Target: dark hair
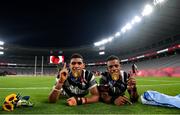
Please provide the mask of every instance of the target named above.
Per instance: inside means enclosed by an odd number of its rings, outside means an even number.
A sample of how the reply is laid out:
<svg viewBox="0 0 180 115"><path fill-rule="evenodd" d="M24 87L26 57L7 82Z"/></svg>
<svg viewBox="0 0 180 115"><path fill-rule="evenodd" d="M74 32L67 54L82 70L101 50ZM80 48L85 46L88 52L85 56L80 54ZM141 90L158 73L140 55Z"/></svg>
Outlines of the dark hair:
<svg viewBox="0 0 180 115"><path fill-rule="evenodd" d="M117 56L113 55L109 56L106 60L107 61L116 60L120 61L120 60Z"/></svg>
<svg viewBox="0 0 180 115"><path fill-rule="evenodd" d="M73 58L81 58L83 60L82 54L81 56L79 53L76 53L72 54L72 55L70 59L71 60Z"/></svg>

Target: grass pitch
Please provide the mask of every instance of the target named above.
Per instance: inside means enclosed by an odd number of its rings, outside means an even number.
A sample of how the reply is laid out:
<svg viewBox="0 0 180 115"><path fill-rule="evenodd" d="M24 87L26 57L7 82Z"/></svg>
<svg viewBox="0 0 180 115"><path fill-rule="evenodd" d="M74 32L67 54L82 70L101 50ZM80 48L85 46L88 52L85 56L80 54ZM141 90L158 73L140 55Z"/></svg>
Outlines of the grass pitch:
<svg viewBox="0 0 180 115"><path fill-rule="evenodd" d="M56 103L54 104L48 103L48 96L55 82L55 77L53 76L45 76L41 77L29 76L8 76L4 77L0 77L0 108L2 108L2 105L6 96L12 93L20 93L24 96L29 95L30 97L31 102L35 103L34 107L20 108L16 108L14 111L10 112L2 111L2 109L0 109L0 114L180 114L180 109L174 108L163 107L146 105L141 104L140 100L136 103L132 105L129 105L117 106L109 104L110 105L106 104L100 102L92 104L81 105L74 107L70 107L66 105L66 99L61 99ZM140 95L145 91L149 90L153 90L166 94L173 96L180 94L180 78L160 77L137 77L137 83L138 91Z"/></svg>

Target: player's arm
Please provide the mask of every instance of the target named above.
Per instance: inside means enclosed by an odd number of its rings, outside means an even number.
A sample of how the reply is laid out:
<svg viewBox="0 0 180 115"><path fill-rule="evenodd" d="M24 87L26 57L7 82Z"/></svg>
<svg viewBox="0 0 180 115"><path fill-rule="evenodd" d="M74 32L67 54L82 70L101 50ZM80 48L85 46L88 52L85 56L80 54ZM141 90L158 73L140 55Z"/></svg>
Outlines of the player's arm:
<svg viewBox="0 0 180 115"><path fill-rule="evenodd" d="M66 67L66 63L65 63L62 69L59 74L60 74L60 77L56 84L53 88L49 95L48 99L50 103L54 103L58 100L60 93L60 89L61 89L63 85L65 80L67 79L68 71Z"/></svg>
<svg viewBox="0 0 180 115"><path fill-rule="evenodd" d="M94 103L99 101L99 92L97 88L97 84L94 78L94 77L93 75L92 79L89 84L91 87L89 88L90 94L90 96L88 97L72 97L68 99L67 100L67 104L70 106L74 106L83 104Z"/></svg>
<svg viewBox="0 0 180 115"><path fill-rule="evenodd" d="M136 81L134 75L129 74L129 76L127 84L127 89L130 96L131 103L132 102L137 102L138 101L138 97L139 97L136 85Z"/></svg>
<svg viewBox="0 0 180 115"><path fill-rule="evenodd" d="M67 104L70 106L75 106L85 104L98 102L99 98L99 93L97 89L97 86L94 86L94 87L90 89L90 92L91 96L89 97L72 97L68 99L67 100Z"/></svg>
<svg viewBox="0 0 180 115"><path fill-rule="evenodd" d="M89 82L89 86L90 96L89 97L85 97L82 99L82 103L84 104L89 103L94 103L99 101L99 92L97 87L97 83L95 79L95 77L93 74L91 78L90 76L91 80Z"/></svg>
<svg viewBox="0 0 180 115"><path fill-rule="evenodd" d="M96 85L95 87L91 88L90 91L91 96L89 97L84 97L83 102L83 104L90 103L94 103L99 101L99 93Z"/></svg>

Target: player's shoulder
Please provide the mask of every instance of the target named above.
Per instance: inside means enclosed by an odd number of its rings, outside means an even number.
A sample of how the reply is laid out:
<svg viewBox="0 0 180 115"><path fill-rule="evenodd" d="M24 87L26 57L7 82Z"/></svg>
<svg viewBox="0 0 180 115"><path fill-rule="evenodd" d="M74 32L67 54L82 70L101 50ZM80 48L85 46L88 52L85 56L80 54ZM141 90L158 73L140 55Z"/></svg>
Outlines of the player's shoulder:
<svg viewBox="0 0 180 115"><path fill-rule="evenodd" d="M92 76L94 74L92 72L85 69L83 69L83 72L85 76Z"/></svg>
<svg viewBox="0 0 180 115"><path fill-rule="evenodd" d="M101 79L106 80L107 80L111 77L110 76L109 72L105 71L106 72L102 72L101 75Z"/></svg>
<svg viewBox="0 0 180 115"><path fill-rule="evenodd" d="M127 82L128 77L128 73L125 71L121 70L120 72L123 80L125 82Z"/></svg>
<svg viewBox="0 0 180 115"><path fill-rule="evenodd" d="M109 72L105 71L100 74L105 77L110 76Z"/></svg>
<svg viewBox="0 0 180 115"><path fill-rule="evenodd" d="M127 72L123 70L120 70L120 73L123 74L127 74Z"/></svg>
<svg viewBox="0 0 180 115"><path fill-rule="evenodd" d="M85 69L83 69L83 76L86 80L90 80L93 76L94 77L93 73L92 72Z"/></svg>

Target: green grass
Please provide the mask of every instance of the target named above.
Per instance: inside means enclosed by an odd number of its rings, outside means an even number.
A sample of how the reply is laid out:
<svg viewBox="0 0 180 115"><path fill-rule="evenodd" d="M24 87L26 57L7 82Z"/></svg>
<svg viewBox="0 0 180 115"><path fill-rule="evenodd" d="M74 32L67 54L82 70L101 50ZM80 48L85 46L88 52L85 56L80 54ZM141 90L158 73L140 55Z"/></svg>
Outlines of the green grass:
<svg viewBox="0 0 180 115"><path fill-rule="evenodd" d="M48 95L51 90L51 89L55 82L55 77L53 76L45 77L23 76L7 76L5 77L0 77L0 105L2 105L5 97L10 94L13 93L21 93L23 96L28 95L30 96L30 100L35 104L34 107L20 108L16 108L14 111L10 112L2 111L0 108L0 114L54 114L67 114L65 113L72 114L180 114L180 109L174 108L162 107L146 105L141 104L140 99L139 102L132 105L114 106L116 105L106 104L99 102L98 103L82 105L74 107L70 107L66 105L66 99L61 99L56 103L54 104L48 103ZM175 78L163 77L159 78L155 77L148 77L144 78L142 77L138 77L137 80L137 85L139 93L140 94L141 94L145 91L150 90L155 90L160 92L163 93L174 96L180 93L180 78ZM8 89L3 89L6 88Z"/></svg>

